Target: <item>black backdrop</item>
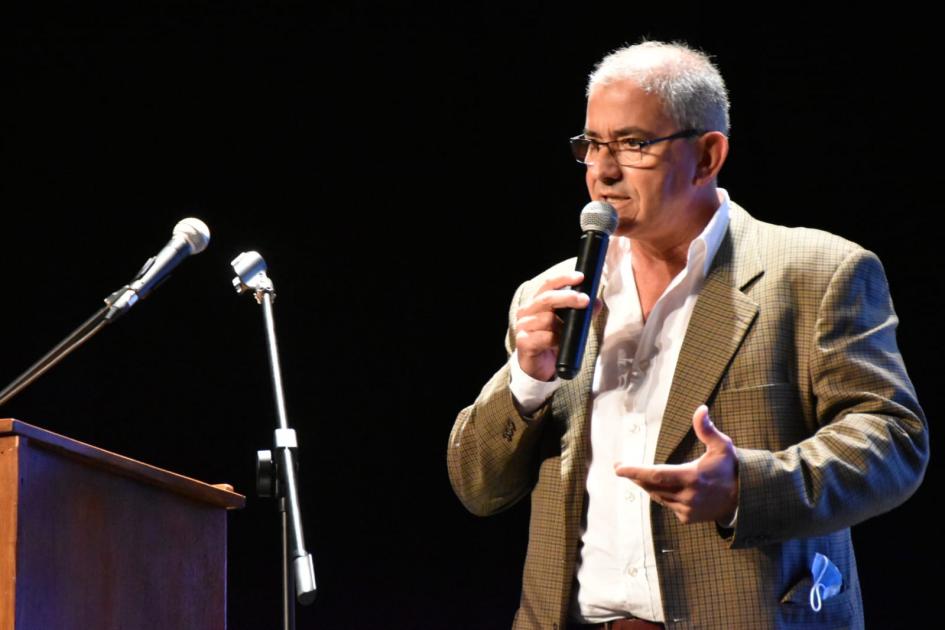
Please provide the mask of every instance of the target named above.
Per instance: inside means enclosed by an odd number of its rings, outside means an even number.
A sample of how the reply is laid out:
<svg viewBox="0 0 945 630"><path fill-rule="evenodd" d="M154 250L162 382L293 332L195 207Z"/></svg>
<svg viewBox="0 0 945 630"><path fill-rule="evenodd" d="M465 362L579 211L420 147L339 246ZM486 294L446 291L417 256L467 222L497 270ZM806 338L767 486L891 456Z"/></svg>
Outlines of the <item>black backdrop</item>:
<svg viewBox="0 0 945 630"><path fill-rule="evenodd" d="M558 10L536 0L515 5L347 2L344 6L235 2L106 8L76 3L62 10L22 8L2 24L7 42L2 192L5 292L0 380L7 383L89 315L165 243L176 220L193 214L207 221L213 234L209 250L183 265L164 286L0 412L208 482L230 482L249 496L246 510L230 514L230 628L277 627L280 611L278 526L272 503L252 497L254 452L269 445L274 423L260 308L231 289L229 260L248 248L264 253L279 294L276 309L290 419L300 434L303 517L320 587L317 603L299 612L299 628L506 628L515 607L526 536L526 505L486 520L467 515L453 496L445 473L445 448L452 419L500 364L507 304L516 283L575 251L578 214L586 199L581 168L570 159L565 140L583 126L583 77L607 50L642 38L683 39L714 54L731 89L733 150L721 180L735 200L766 221L828 229L875 250L885 263L900 317L900 346L932 423L942 400L935 379L943 343L934 331L943 302L933 220L938 202L939 106L930 96L942 57L923 29L930 18L897 4L897 13L849 12L828 21L816 6L782 5L735 14L696 4L666 10L583 5ZM854 528L868 621L874 628L924 619L934 610L929 575L941 561L931 507L938 468L933 464L924 486L904 507Z"/></svg>

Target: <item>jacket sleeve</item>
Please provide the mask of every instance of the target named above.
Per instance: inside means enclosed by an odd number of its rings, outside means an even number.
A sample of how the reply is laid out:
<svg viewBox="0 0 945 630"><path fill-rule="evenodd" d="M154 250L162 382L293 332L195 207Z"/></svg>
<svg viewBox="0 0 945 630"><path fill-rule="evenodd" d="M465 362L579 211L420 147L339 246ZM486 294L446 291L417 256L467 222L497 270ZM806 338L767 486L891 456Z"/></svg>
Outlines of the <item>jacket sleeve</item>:
<svg viewBox="0 0 945 630"><path fill-rule="evenodd" d="M737 449L739 464L739 512L731 546L744 547L825 534L854 524L898 506L916 490L924 475L929 453L927 424L897 346L895 334L897 323L881 262L872 253L857 247L842 259L829 281L818 310L811 342L808 383L814 396L818 430L808 438L780 451ZM758 421L791 421L782 417Z"/></svg>
<svg viewBox="0 0 945 630"><path fill-rule="evenodd" d="M498 512L512 505L529 493L534 483L537 467L538 443L549 408L547 403L530 418L523 417L517 410L509 387L510 371L507 362L486 384L473 404L461 411L456 419L450 435L447 453L449 478L456 494L467 509L477 515L484 516ZM514 350L514 329L515 313L528 292L529 283L525 283L516 291L509 314L509 326L505 345L509 357Z"/></svg>

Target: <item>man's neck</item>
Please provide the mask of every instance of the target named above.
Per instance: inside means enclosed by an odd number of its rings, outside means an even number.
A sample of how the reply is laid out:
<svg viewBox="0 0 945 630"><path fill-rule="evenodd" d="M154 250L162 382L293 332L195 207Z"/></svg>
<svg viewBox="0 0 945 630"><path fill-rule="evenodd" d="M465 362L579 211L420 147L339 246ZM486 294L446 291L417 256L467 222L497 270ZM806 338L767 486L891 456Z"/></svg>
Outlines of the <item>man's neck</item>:
<svg viewBox="0 0 945 630"><path fill-rule="evenodd" d="M711 205L705 204L691 214L680 228L662 238L646 239L636 239L631 236L632 255L637 273L651 271L660 274L669 274L670 280L686 266L691 243L703 232L718 208L718 203Z"/></svg>
<svg viewBox="0 0 945 630"><path fill-rule="evenodd" d="M631 258L633 273L645 320L658 299L673 280L687 266L690 245L705 229L718 208L718 196L713 188L711 198L706 195L703 202L696 206L679 228L663 239L635 239L631 237Z"/></svg>

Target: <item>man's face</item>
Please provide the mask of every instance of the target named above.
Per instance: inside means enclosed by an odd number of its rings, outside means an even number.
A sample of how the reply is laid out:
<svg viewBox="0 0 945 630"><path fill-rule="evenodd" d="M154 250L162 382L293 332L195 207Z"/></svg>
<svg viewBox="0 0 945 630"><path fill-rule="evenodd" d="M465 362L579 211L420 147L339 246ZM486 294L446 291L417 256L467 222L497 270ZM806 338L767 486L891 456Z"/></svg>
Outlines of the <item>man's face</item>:
<svg viewBox="0 0 945 630"><path fill-rule="evenodd" d="M586 181L591 199L609 202L618 213L618 227L615 233L658 246L671 243L676 235L687 233L692 216L691 199L694 192L693 179L696 173L697 153L691 140L678 139L659 143L643 148L639 163L630 166L619 164L609 149L601 149L594 164L587 166ZM626 80L596 87L588 99L585 129L585 135L596 140L609 141L626 138L647 140L668 136L680 131L666 113L658 97L647 93L632 81Z"/></svg>

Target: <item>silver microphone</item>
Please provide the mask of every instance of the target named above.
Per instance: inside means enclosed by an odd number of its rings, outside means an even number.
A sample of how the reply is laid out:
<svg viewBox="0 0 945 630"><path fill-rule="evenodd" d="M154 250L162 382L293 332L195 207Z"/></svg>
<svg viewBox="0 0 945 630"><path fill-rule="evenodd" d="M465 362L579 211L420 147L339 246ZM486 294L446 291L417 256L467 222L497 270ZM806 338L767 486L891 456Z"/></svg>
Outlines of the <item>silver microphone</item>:
<svg viewBox="0 0 945 630"><path fill-rule="evenodd" d="M157 255L149 259L131 282L114 293L104 301L110 306L106 319L111 320L130 309L138 300L143 299L187 257L202 252L208 245L210 238L209 227L202 221L193 217L180 220L174 227L171 239Z"/></svg>

